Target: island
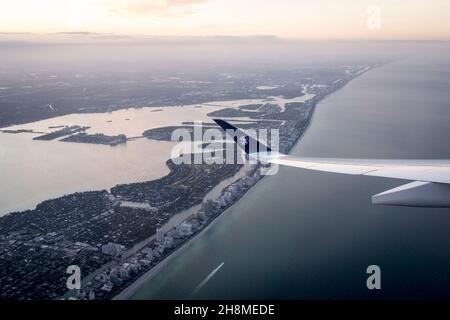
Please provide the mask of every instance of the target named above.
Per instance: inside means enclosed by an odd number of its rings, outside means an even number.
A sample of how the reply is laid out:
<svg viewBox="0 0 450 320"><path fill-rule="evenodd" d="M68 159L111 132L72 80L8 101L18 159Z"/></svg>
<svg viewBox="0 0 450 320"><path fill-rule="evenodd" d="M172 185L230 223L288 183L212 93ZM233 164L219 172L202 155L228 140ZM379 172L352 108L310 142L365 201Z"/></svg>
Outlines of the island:
<svg viewBox="0 0 450 320"><path fill-rule="evenodd" d="M62 128L58 130L42 135L33 138L33 140L41 140L48 141L57 139L65 136L74 134L75 133L85 131L89 129L89 127L85 126L73 125L71 126L65 126Z"/></svg>
<svg viewBox="0 0 450 320"><path fill-rule="evenodd" d="M123 134L118 135L114 136L110 136L99 133L95 134L80 133L78 134L69 136L60 140L60 141L64 142L85 143L96 144L100 144L112 146L116 146L120 144L123 144L127 142L127 136Z"/></svg>

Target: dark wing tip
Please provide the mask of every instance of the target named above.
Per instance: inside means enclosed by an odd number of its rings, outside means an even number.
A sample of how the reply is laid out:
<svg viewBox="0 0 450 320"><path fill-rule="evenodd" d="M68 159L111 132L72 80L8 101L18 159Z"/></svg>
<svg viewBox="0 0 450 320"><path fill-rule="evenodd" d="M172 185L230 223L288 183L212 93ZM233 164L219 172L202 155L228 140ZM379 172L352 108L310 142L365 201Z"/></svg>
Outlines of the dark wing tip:
<svg viewBox="0 0 450 320"><path fill-rule="evenodd" d="M226 131L227 130L236 130L238 129L227 122L223 120L219 119L213 119L213 121L217 123L222 129Z"/></svg>

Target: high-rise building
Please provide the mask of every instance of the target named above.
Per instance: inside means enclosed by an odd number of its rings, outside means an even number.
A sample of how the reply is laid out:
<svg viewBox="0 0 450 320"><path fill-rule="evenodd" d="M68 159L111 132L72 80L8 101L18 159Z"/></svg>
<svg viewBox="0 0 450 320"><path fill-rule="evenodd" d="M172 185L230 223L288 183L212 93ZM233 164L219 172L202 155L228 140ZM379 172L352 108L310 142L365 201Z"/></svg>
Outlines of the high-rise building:
<svg viewBox="0 0 450 320"><path fill-rule="evenodd" d="M177 226L177 231L179 235L179 236L183 237L188 236L192 234L192 225L184 221L184 222Z"/></svg>
<svg viewBox="0 0 450 320"><path fill-rule="evenodd" d="M119 269L120 277L123 279L127 279L129 276L129 267L127 266L123 266Z"/></svg>
<svg viewBox="0 0 450 320"><path fill-rule="evenodd" d="M165 234L163 229L161 228L157 228L156 233L156 241L160 243L163 243L164 242L164 238Z"/></svg>
<svg viewBox="0 0 450 320"><path fill-rule="evenodd" d="M207 200L202 202L202 209L205 213L206 214L210 214L213 210L214 209L213 202L212 200Z"/></svg>
<svg viewBox="0 0 450 320"><path fill-rule="evenodd" d="M204 211L203 210L199 210L197 213L197 218L203 220L207 219L206 218L206 215Z"/></svg>
<svg viewBox="0 0 450 320"><path fill-rule="evenodd" d="M107 244L102 246L102 253L108 255L114 256L118 256L120 253L122 249L122 246L119 244L111 243L111 242Z"/></svg>
<svg viewBox="0 0 450 320"><path fill-rule="evenodd" d="M165 241L164 246L167 248L172 248L176 246L175 241L173 237L168 236L168 237L165 238Z"/></svg>
<svg viewBox="0 0 450 320"><path fill-rule="evenodd" d="M150 248L146 248L142 250L142 253L145 254L147 259L151 261L154 259L153 250Z"/></svg>

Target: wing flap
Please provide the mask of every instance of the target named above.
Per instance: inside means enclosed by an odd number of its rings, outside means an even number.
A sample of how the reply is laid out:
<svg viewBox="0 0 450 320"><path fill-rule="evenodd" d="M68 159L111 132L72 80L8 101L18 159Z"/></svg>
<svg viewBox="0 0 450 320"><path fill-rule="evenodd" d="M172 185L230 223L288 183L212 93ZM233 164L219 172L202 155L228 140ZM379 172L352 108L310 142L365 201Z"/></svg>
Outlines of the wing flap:
<svg viewBox="0 0 450 320"><path fill-rule="evenodd" d="M399 187L392 189L386 191L373 196L372 201L373 204L382 205L409 206L416 207L450 207L450 185L437 183L415 181Z"/></svg>

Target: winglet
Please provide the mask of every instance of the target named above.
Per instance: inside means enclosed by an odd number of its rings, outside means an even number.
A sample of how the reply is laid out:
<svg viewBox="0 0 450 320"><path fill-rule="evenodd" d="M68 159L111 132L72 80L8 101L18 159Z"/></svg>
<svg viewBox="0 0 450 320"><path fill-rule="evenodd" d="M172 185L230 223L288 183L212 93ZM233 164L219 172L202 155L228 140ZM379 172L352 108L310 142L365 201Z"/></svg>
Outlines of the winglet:
<svg viewBox="0 0 450 320"><path fill-rule="evenodd" d="M233 130L233 139L239 146L243 148L246 154L264 152L271 152L272 150L267 146L261 142L251 137L243 131L232 125L226 121L219 119L213 119L225 132Z"/></svg>
<svg viewBox="0 0 450 320"><path fill-rule="evenodd" d="M229 130L234 130L234 131L238 130L238 129L227 122L223 120L219 119L213 119L213 121L217 123L224 131Z"/></svg>

